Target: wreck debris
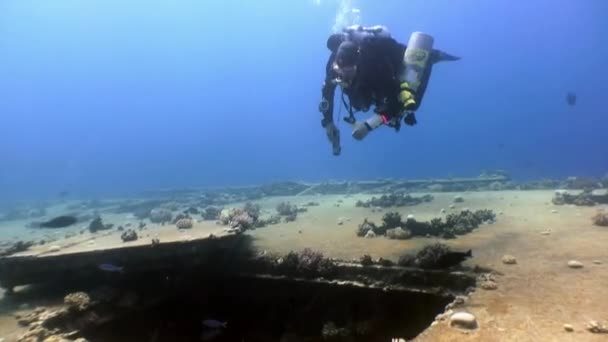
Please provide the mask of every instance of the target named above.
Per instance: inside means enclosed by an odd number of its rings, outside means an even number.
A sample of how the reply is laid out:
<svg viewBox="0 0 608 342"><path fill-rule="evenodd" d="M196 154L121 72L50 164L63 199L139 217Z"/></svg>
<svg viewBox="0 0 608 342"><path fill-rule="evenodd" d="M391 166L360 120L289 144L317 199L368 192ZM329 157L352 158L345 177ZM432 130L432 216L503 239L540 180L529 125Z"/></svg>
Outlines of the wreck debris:
<svg viewBox="0 0 608 342"><path fill-rule="evenodd" d="M385 194L378 198L374 197L367 201L357 201L355 205L357 207L371 208L375 208L379 207L382 208L395 207L412 206L427 202L433 201L433 196L429 195L425 195L420 197L414 197L408 194Z"/></svg>

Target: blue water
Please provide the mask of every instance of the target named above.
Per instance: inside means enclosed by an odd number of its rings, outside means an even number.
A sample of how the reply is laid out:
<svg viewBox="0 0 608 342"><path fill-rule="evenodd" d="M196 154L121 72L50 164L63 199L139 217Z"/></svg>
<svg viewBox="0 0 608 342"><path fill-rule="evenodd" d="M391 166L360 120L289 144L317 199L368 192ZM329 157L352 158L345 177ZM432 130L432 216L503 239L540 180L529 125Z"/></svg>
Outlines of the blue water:
<svg viewBox="0 0 608 342"><path fill-rule="evenodd" d="M0 1L0 198L54 195L58 192L116 194L152 188L260 183L285 180L365 179L383 177L409 178L477 175L482 168L508 169L516 179L571 176L602 176L608 169L605 96L608 54L608 0L563 0L355 1L365 25L385 24L399 41L406 42L412 31L424 31L435 36L435 47L462 57L461 61L436 65L415 127L405 127L397 134L387 127L372 133L364 142L353 141L347 124L342 124L343 154L335 158L320 126L321 115L317 110L328 52L324 45L334 23L338 1L285 0L245 1L90 1L68 0L42 1ZM565 104L565 95L569 90L578 93L578 104L573 107Z"/></svg>

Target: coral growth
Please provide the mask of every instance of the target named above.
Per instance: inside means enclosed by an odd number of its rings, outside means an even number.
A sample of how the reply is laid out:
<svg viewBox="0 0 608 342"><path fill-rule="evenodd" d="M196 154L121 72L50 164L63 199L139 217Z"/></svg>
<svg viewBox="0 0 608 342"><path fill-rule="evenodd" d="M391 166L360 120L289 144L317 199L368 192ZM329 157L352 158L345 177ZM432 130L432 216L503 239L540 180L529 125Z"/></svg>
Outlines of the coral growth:
<svg viewBox="0 0 608 342"><path fill-rule="evenodd" d="M187 217L186 218L182 218L175 223L177 228L180 229L189 229L193 227L193 221L191 218Z"/></svg>
<svg viewBox="0 0 608 342"><path fill-rule="evenodd" d="M279 215L284 216L297 215L297 207L294 205L292 205L288 202L282 202L277 205L276 210Z"/></svg>
<svg viewBox="0 0 608 342"><path fill-rule="evenodd" d="M162 208L155 208L150 211L149 217L151 222L156 223L162 223L171 222L172 218L172 213L168 209Z"/></svg>
<svg viewBox="0 0 608 342"><path fill-rule="evenodd" d="M138 239L138 235L137 234L134 230L130 229L128 229L121 234L121 238L123 242L135 241Z"/></svg>
<svg viewBox="0 0 608 342"><path fill-rule="evenodd" d="M409 230L405 230L399 227L392 229L388 229L386 232L386 236L390 239L398 239L402 240L405 239L409 239L412 235L410 231Z"/></svg>
<svg viewBox="0 0 608 342"><path fill-rule="evenodd" d="M101 230L107 230L112 228L114 224L103 224L102 218L100 216L96 216L90 223L88 228L91 233L94 233Z"/></svg>
<svg viewBox="0 0 608 342"><path fill-rule="evenodd" d="M229 223L229 225L233 228L240 228L243 230L245 230L253 227L254 222L254 218L250 216L248 212L243 210L238 210L236 214L232 217Z"/></svg>
<svg viewBox="0 0 608 342"><path fill-rule="evenodd" d="M91 300L88 294L84 292L76 292L68 294L64 298L64 303L69 310L74 311L83 311L89 308L91 304Z"/></svg>
<svg viewBox="0 0 608 342"><path fill-rule="evenodd" d="M577 195L571 194L565 191L556 191L554 196L552 199L552 203L556 205L573 204L579 206L594 206L595 202L591 195L591 191L584 191Z"/></svg>
<svg viewBox="0 0 608 342"><path fill-rule="evenodd" d="M364 237L369 231L373 231L372 232L377 229L376 225L372 222L367 220L367 218L365 218L363 222L358 227L357 232L357 236Z"/></svg>
<svg viewBox="0 0 608 342"><path fill-rule="evenodd" d="M401 226L401 215L397 212L387 212L382 217L383 227L385 230L392 229Z"/></svg>
<svg viewBox="0 0 608 342"><path fill-rule="evenodd" d="M405 222L401 222L401 216L397 213L386 213L383 218L383 225L379 227L366 219L358 227L357 232L357 236L366 236L370 230L376 235L385 235L390 238L405 239L414 236L437 236L445 238L451 238L468 233L483 223L489 223L494 222L496 216L492 210L484 209L473 212L465 209L458 214L454 213L447 215L445 223L441 218L435 218L428 222L421 222L417 221L413 218L408 218Z"/></svg>
<svg viewBox="0 0 608 342"><path fill-rule="evenodd" d="M366 254L367 255L363 255L360 259L360 264L363 266L369 266L374 264L373 260L372 260L371 256Z"/></svg>
<svg viewBox="0 0 608 342"><path fill-rule="evenodd" d="M438 243L428 245L423 248L414 256L407 254L401 256L398 263L400 266L411 267L417 267L425 269L440 269L447 268L458 265L466 259L472 256L471 251L465 252L452 252L448 245Z"/></svg>
<svg viewBox="0 0 608 342"><path fill-rule="evenodd" d="M292 251L283 257L277 260L277 270L286 275L301 277L308 277L329 276L335 273L336 267L333 261L324 257L322 253L313 251L307 248L298 253Z"/></svg>
<svg viewBox="0 0 608 342"><path fill-rule="evenodd" d="M250 202L247 202L244 207L243 210L254 220L252 221L257 221L260 215L261 208L258 204L254 204Z"/></svg>
<svg viewBox="0 0 608 342"><path fill-rule="evenodd" d="M219 218L220 213L222 210L222 208L214 206L208 206L202 211L202 216L204 220L215 220Z"/></svg>
<svg viewBox="0 0 608 342"><path fill-rule="evenodd" d="M0 257L5 256L11 255L19 252L27 250L30 247L34 245L34 241L17 241L16 243L10 244L0 246Z"/></svg>

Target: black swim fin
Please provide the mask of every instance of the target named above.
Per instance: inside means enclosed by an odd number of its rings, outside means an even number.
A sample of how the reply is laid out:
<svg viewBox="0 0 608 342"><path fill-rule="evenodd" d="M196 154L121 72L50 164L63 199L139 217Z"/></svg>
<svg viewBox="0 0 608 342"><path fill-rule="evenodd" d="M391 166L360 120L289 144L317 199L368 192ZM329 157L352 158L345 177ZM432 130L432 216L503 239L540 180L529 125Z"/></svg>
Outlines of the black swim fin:
<svg viewBox="0 0 608 342"><path fill-rule="evenodd" d="M440 50L433 49L431 56L431 61L433 64L444 61L457 61L461 59L460 57L454 56Z"/></svg>

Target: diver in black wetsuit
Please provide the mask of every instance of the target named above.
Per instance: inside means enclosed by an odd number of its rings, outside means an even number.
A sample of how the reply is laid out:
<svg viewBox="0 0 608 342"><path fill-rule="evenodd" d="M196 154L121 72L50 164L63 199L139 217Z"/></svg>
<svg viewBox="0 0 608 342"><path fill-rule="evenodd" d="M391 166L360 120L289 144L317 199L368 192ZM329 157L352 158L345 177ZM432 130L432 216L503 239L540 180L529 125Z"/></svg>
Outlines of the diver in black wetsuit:
<svg viewBox="0 0 608 342"><path fill-rule="evenodd" d="M458 58L432 48L433 38L422 33L414 33L410 39L409 48L392 38L385 27L377 26L369 28L354 26L345 29L343 33L332 34L327 41L327 46L331 53L326 66L326 74L322 89L322 99L318 109L323 115L322 124L332 145L334 155L341 154L340 133L334 122L333 115L335 87L339 84L343 91L341 100L348 109L349 115L344 120L353 125L352 137L360 141L372 130L384 124L399 130L402 117L407 125L413 125L417 123L414 112L419 108L430 76L433 64L443 60L458 60ZM353 114L358 111L367 112L373 104L375 114L363 122L357 122Z"/></svg>

